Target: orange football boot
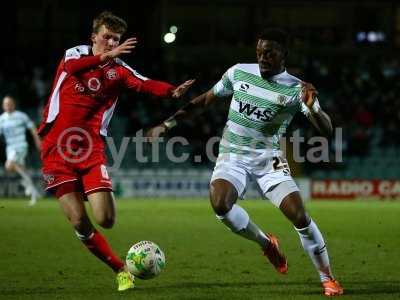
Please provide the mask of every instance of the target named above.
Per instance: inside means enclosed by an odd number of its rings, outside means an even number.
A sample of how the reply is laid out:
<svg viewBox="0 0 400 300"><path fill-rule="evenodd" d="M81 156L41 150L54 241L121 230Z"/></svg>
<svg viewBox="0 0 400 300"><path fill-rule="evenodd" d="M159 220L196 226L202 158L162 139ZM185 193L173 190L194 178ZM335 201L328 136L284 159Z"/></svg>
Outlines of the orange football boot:
<svg viewBox="0 0 400 300"><path fill-rule="evenodd" d="M337 280L332 279L330 280L329 280L322 282L323 290L323 294L326 296L338 296L343 294L343 289L340 284Z"/></svg>
<svg viewBox="0 0 400 300"><path fill-rule="evenodd" d="M270 262L276 269L279 273L284 274L288 273L288 266L287 261L284 255L279 249L279 243L278 238L271 234L266 234L269 239L270 243L268 245L264 250L264 256L266 256Z"/></svg>

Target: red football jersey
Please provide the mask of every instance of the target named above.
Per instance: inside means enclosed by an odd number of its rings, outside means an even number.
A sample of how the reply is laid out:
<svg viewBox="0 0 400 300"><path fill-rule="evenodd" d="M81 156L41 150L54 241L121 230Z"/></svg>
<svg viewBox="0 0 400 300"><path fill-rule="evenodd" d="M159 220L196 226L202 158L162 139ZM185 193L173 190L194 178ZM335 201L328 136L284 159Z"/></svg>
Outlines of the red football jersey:
<svg viewBox="0 0 400 300"><path fill-rule="evenodd" d="M71 142L77 146L85 148L89 146L96 150L104 149L103 136L107 136L107 128L116 105L119 94L125 88L140 92L149 93L161 97L169 97L175 87L167 83L148 79L139 74L118 58L104 62L100 62L100 55L94 56L91 52L91 46L84 45L72 48L66 51L65 56L59 64L49 100L44 110L43 118L38 130L39 134L43 139L43 143L46 147L54 145L63 146Z"/></svg>

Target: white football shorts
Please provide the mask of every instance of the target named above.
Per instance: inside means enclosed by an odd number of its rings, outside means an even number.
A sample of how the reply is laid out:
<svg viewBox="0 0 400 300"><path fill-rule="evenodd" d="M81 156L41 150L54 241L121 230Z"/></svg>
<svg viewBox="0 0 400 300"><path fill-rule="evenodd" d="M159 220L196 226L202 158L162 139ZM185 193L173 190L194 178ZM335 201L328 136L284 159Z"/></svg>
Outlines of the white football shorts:
<svg viewBox="0 0 400 300"><path fill-rule="evenodd" d="M28 151L28 149L27 147L23 147L15 148L7 147L6 150L6 157L7 161L15 162L16 163L23 166L25 165L25 159L27 155Z"/></svg>
<svg viewBox="0 0 400 300"><path fill-rule="evenodd" d="M248 184L251 179L256 182L264 197L270 200L275 206L279 207L283 199L288 195L293 192L299 191L299 189L291 176L289 167L285 158L277 156L265 158L261 161L257 160L245 159L243 155L238 155L230 153L221 153L218 157L211 179L211 182L217 179L223 179L229 181L236 189L240 198L243 198ZM278 186L285 181L285 184L281 188Z"/></svg>

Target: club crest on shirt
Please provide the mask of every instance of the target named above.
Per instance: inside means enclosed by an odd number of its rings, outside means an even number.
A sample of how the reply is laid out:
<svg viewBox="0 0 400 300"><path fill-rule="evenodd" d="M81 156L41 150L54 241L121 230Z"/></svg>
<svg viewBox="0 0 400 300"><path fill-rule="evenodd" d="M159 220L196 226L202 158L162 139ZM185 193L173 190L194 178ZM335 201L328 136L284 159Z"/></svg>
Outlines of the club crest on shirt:
<svg viewBox="0 0 400 300"><path fill-rule="evenodd" d="M55 179L54 175L47 174L43 174L44 181L48 184L52 184L53 183Z"/></svg>
<svg viewBox="0 0 400 300"><path fill-rule="evenodd" d="M283 95L278 95L277 98L278 103L281 104L285 104L286 102L286 97Z"/></svg>
<svg viewBox="0 0 400 300"><path fill-rule="evenodd" d="M98 78L94 77L93 77L88 80L88 86L90 90L96 92L100 90L101 84Z"/></svg>
<svg viewBox="0 0 400 300"><path fill-rule="evenodd" d="M114 69L109 69L106 73L106 78L110 80L114 80L117 79L117 75L118 77L116 70Z"/></svg>

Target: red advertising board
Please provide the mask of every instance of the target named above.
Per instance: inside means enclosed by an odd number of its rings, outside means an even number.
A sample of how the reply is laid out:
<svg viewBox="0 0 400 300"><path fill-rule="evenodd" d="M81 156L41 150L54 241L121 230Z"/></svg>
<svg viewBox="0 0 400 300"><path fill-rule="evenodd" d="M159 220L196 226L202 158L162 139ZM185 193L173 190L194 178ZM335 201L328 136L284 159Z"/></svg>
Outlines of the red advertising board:
<svg viewBox="0 0 400 300"><path fill-rule="evenodd" d="M381 197L400 198L400 180L312 180L311 185L311 198L317 199L318 198L352 199L362 197Z"/></svg>

